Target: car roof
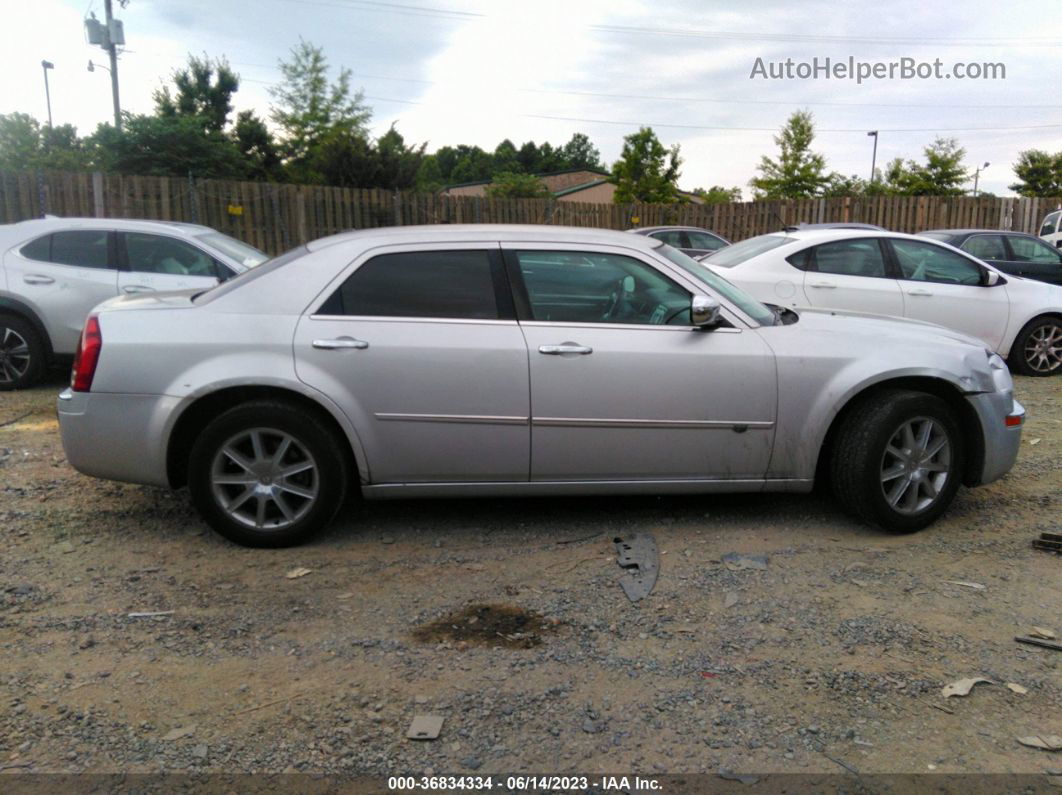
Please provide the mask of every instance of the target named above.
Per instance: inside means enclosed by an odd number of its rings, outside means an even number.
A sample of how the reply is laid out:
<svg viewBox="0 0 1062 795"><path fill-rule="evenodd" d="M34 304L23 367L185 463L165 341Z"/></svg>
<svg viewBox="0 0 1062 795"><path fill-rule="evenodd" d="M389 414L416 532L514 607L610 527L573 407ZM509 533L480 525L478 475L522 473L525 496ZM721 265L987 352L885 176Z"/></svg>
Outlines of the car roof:
<svg viewBox="0 0 1062 795"><path fill-rule="evenodd" d="M671 225L655 226L635 228L626 231L637 234L644 235L659 231L698 231L707 233L718 236L717 234L703 227L693 226Z"/></svg>
<svg viewBox="0 0 1062 795"><path fill-rule="evenodd" d="M47 216L43 218L20 221L2 228L20 233L24 231L28 234L41 233L66 229L116 229L133 231L180 232L191 235L218 231L208 226L175 221L164 221L137 219L111 218L63 217Z"/></svg>
<svg viewBox="0 0 1062 795"><path fill-rule="evenodd" d="M940 234L947 234L955 236L978 234L994 234L1017 235L1029 237L1034 237L1035 235L1013 230L988 229L984 228L963 228L961 229L929 229L917 234L925 234L929 233Z"/></svg>
<svg viewBox="0 0 1062 795"><path fill-rule="evenodd" d="M477 242L518 242L567 243L593 245L615 245L652 251L662 245L660 241L618 231L587 227L577 227L525 224L435 224L414 226L388 227L349 231L311 241L306 246L312 252L326 247L351 242L374 244Z"/></svg>

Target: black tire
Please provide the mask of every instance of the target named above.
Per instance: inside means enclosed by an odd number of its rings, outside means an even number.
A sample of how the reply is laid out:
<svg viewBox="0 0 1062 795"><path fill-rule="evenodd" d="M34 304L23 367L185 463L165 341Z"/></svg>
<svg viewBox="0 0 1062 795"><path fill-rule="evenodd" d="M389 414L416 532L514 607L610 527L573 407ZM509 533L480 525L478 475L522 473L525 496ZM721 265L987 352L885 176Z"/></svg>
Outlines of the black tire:
<svg viewBox="0 0 1062 795"><path fill-rule="evenodd" d="M330 523L345 500L350 474L346 457L332 431L311 412L285 402L262 400L242 404L226 411L208 424L196 439L190 452L187 479L192 503L211 527L224 537L243 546L273 548L299 545Z"/></svg>
<svg viewBox="0 0 1062 795"><path fill-rule="evenodd" d="M1027 324L1016 337L1007 360L1012 369L1022 375L1037 377L1047 377L1062 373L1062 318L1049 316L1035 319ZM1054 343L1050 344L1053 337Z"/></svg>
<svg viewBox="0 0 1062 795"><path fill-rule="evenodd" d="M963 462L962 433L953 410L940 397L916 391L893 389L877 393L853 408L842 421L831 452L830 471L835 495L848 512L867 523L895 533L915 532L931 524L949 507L960 484ZM928 453L943 437L947 446L923 461L918 437L910 447L889 444L903 438L902 431L907 425L918 433L926 428L925 420L931 421L925 445ZM913 456L900 458L892 450L901 454L913 450ZM890 504L889 497L897 495L896 506Z"/></svg>
<svg viewBox="0 0 1062 795"><path fill-rule="evenodd" d="M44 343L35 328L23 318L13 315L0 315L0 391L7 391L29 387L39 381L46 367L46 353Z"/></svg>

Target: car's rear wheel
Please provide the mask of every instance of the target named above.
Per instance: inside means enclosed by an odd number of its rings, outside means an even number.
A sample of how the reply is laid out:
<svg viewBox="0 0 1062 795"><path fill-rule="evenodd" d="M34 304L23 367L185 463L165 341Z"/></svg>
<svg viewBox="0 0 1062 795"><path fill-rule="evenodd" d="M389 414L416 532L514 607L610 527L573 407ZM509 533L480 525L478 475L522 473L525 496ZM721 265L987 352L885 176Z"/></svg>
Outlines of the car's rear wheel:
<svg viewBox="0 0 1062 795"><path fill-rule="evenodd" d="M346 460L332 433L313 414L285 402L257 401L234 407L213 420L196 439L189 457L188 483L193 504L215 531L238 544L257 547L283 547L301 543L330 522L344 501L349 477Z"/></svg>
<svg viewBox="0 0 1062 795"><path fill-rule="evenodd" d="M34 328L22 318L10 315L0 315L0 391L6 391L28 387L38 381L44 368L45 351L43 343Z"/></svg>
<svg viewBox="0 0 1062 795"><path fill-rule="evenodd" d="M1014 370L1022 375L1044 377L1062 373L1062 319L1055 317L1044 317L1033 320L1022 329L1016 337L1008 358Z"/></svg>
<svg viewBox="0 0 1062 795"><path fill-rule="evenodd" d="M933 395L907 390L889 390L878 393L853 409L843 421L835 441L831 462L831 478L837 497L847 510L868 523L892 532L912 532L922 529L937 519L952 501L960 484L963 459L962 436L954 412L944 400Z"/></svg>

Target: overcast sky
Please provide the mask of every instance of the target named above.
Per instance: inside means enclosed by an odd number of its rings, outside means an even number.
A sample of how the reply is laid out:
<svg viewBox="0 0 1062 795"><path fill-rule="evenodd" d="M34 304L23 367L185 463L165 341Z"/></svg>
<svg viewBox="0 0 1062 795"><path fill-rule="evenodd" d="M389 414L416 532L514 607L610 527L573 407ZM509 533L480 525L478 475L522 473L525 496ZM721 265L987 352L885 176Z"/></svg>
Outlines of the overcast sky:
<svg viewBox="0 0 1062 795"><path fill-rule="evenodd" d="M119 61L123 109L150 113L152 92L192 53L226 57L242 79L235 106L269 115L268 86L278 79L276 64L302 37L323 47L333 67L347 66L372 109L375 136L395 123L408 142L428 142L429 151L448 144L477 144L490 151L501 140L565 143L575 131L587 133L610 165L620 152L623 136L650 124L665 144L679 143L684 160L680 187L747 186L761 155L777 151L771 137L795 109L811 109L819 132L815 144L833 171L869 176L873 140L865 131L879 129L878 165L898 156L916 157L936 135L956 136L967 151L967 166L991 162L979 181L982 188L1005 196L1018 151L1028 148L1062 151L1062 4L1057 0L938 2L900 0L711 2L707 0L378 0L131 0L123 10L115 0L115 14L125 22L126 48ZM73 123L85 135L112 118L109 77L105 71L87 72L88 59L107 64L106 52L86 44L82 21L90 11L103 18L103 0L37 0L6 6L8 35L0 81L0 112L22 111L46 120L41 58L56 64L50 75L54 123ZM986 80L932 78L927 80L749 79L756 60L807 62L814 58L876 62L941 59L945 73L957 62L1004 63L1006 79Z"/></svg>

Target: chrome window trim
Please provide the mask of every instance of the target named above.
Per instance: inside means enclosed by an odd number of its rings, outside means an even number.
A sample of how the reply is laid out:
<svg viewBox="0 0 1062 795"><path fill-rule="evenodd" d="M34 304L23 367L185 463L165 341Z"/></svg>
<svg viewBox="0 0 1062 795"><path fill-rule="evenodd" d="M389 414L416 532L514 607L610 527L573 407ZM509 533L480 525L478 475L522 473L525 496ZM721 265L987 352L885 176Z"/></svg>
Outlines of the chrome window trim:
<svg viewBox="0 0 1062 795"><path fill-rule="evenodd" d="M705 334L728 333L742 333L742 329L735 327L721 327L708 330L693 326L634 324L603 323L585 322L530 321L520 321L521 326L586 329L646 330L680 332L687 333L696 332Z"/></svg>
<svg viewBox="0 0 1062 795"><path fill-rule="evenodd" d="M386 322L395 323L435 323L481 325L496 325L515 326L519 324L516 320L503 319L447 318L407 316L372 316L350 315L327 315L313 314L308 316L309 320L324 321Z"/></svg>

